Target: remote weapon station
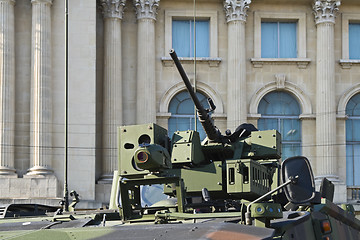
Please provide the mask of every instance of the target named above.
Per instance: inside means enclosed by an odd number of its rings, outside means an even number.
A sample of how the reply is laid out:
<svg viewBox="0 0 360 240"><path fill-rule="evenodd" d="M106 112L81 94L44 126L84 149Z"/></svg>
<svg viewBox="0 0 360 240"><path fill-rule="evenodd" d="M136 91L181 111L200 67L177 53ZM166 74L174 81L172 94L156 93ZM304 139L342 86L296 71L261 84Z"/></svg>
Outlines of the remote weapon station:
<svg viewBox="0 0 360 240"><path fill-rule="evenodd" d="M206 139L201 142L198 132L193 130L175 132L170 140L167 130L155 124L124 126L118 128L118 169L114 175L109 209L93 211L73 211L79 196L74 192L74 201L69 208L71 212L63 211L44 206L9 206L5 209L0 222L0 238L9 239L170 239L324 239L360 239L360 221L355 218L353 206L346 204L338 206L333 203L334 186L328 179L323 179L320 190L316 193L313 175L309 161L303 156L294 157L281 161L281 136L276 130L258 131L252 124L241 124L232 134L228 129L224 135L215 127L209 115L216 107L208 98L210 109L204 109L196 95L186 74L174 50L170 50L170 54L196 107L199 120L207 135ZM144 200L144 192L154 186L161 187L165 199L150 205ZM27 215L43 214L44 216L21 218L16 216L22 216L25 208Z"/></svg>

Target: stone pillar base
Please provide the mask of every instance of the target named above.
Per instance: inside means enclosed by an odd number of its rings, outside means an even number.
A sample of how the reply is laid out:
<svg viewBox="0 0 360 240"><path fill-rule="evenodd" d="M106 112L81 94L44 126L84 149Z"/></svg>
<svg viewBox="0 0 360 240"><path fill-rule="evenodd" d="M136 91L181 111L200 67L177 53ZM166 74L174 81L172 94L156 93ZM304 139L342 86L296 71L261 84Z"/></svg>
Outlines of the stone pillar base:
<svg viewBox="0 0 360 240"><path fill-rule="evenodd" d="M39 166L35 166L29 169L27 174L25 175L53 175L54 171L46 167Z"/></svg>
<svg viewBox="0 0 360 240"><path fill-rule="evenodd" d="M39 200L50 199L59 199L61 195L62 190L59 183L57 179L54 175L24 175L23 178L0 176L0 192L1 200L0 202L6 199L13 202L17 199L22 199L23 202L31 203L35 203Z"/></svg>
<svg viewBox="0 0 360 240"><path fill-rule="evenodd" d="M108 174L104 174L99 178L98 183L101 184L112 184L113 176L113 174L107 173Z"/></svg>
<svg viewBox="0 0 360 240"><path fill-rule="evenodd" d="M16 171L14 168L10 167L8 167L0 166L0 175L7 175L5 176L12 175L17 176Z"/></svg>
<svg viewBox="0 0 360 240"><path fill-rule="evenodd" d="M110 183L98 182L95 186L96 203L97 202L103 203L101 204L104 206L109 206L111 192L112 186L110 181Z"/></svg>

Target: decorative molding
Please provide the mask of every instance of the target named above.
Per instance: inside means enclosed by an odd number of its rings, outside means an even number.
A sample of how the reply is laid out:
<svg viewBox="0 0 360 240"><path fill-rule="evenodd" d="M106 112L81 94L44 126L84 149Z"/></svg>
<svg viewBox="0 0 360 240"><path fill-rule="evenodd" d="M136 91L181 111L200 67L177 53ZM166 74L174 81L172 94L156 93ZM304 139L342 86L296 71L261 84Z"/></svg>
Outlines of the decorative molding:
<svg viewBox="0 0 360 240"><path fill-rule="evenodd" d="M298 68L301 69L305 69L311 61L311 59L307 58L251 58L250 60L254 67L257 68L262 68L264 64L265 65L298 65Z"/></svg>
<svg viewBox="0 0 360 240"><path fill-rule="evenodd" d="M246 14L248 9L251 2L251 0L225 0L224 3L224 9L226 14L226 18L227 22L238 20L242 21L246 21L247 14Z"/></svg>
<svg viewBox="0 0 360 240"><path fill-rule="evenodd" d="M251 120L257 120L261 118L261 114L249 113L247 116L248 119Z"/></svg>
<svg viewBox="0 0 360 240"><path fill-rule="evenodd" d="M292 94L298 101L301 107L302 111L300 118L313 118L312 106L310 98L305 93L300 87L295 84L291 82L284 82L284 86L283 91L286 91ZM272 81L256 91L250 101L249 112L248 116L252 116L252 118L256 119L256 117L260 117L261 116L258 112L258 106L262 98L267 94L273 91L277 91L278 89L278 85L276 81Z"/></svg>
<svg viewBox="0 0 360 240"><path fill-rule="evenodd" d="M196 60L197 63L204 64L208 63L210 67L218 67L220 63L222 60L221 58L203 57L201 58L197 57ZM171 67L175 65L174 64L173 60L169 57L161 57L161 60L163 64L163 66L167 67ZM184 64L193 64L194 62L194 58L190 57L179 57L180 62Z"/></svg>
<svg viewBox="0 0 360 240"><path fill-rule="evenodd" d="M157 11L158 9L160 0L134 0L133 2L136 14L138 20L141 19L151 19L156 20Z"/></svg>
<svg viewBox="0 0 360 240"><path fill-rule="evenodd" d="M185 90L186 90L186 86L184 85L182 81L181 81L169 88L162 97L160 101L159 111L156 115L166 117L168 113L168 109L170 102L176 94L177 94ZM197 90L207 96L212 98L213 101L216 106L216 108L213 114L214 115L219 116L223 116L224 112L224 105L220 95L213 89L208 85L202 82L198 81L197 82ZM194 77L193 75L191 78L190 76L190 82Z"/></svg>
<svg viewBox="0 0 360 240"><path fill-rule="evenodd" d="M126 0L100 0L100 3L104 18L115 18L122 19L126 2Z"/></svg>
<svg viewBox="0 0 360 240"><path fill-rule="evenodd" d="M357 94L360 93L360 83L357 84L349 88L344 92L340 98L338 105L337 112L337 114L341 116L346 114L346 107L351 98Z"/></svg>
<svg viewBox="0 0 360 240"><path fill-rule="evenodd" d="M314 120L316 119L316 115L314 114L300 114L299 117L300 120Z"/></svg>
<svg viewBox="0 0 360 240"><path fill-rule="evenodd" d="M316 0L314 3L313 8L313 12L315 16L315 23L318 24L327 22L334 23L335 23L336 14L339 10L339 6L341 5L341 1L337 0Z"/></svg>
<svg viewBox="0 0 360 240"><path fill-rule="evenodd" d="M156 117L160 119L169 119L171 117L171 113L167 112L157 112Z"/></svg>
<svg viewBox="0 0 360 240"><path fill-rule="evenodd" d="M31 0L31 3L34 4L38 4L43 3L52 5L53 1L54 0Z"/></svg>
<svg viewBox="0 0 360 240"><path fill-rule="evenodd" d="M277 88L280 89L284 89L285 87L286 75L282 73L278 74L275 74L276 84L277 82Z"/></svg>
<svg viewBox="0 0 360 240"><path fill-rule="evenodd" d="M339 63L343 69L349 69L354 65L360 65L360 60L353 60L345 59L341 59L340 58Z"/></svg>
<svg viewBox="0 0 360 240"><path fill-rule="evenodd" d="M345 114L337 114L336 117L337 120L348 120L349 117Z"/></svg>
<svg viewBox="0 0 360 240"><path fill-rule="evenodd" d="M0 0L0 2L6 2L10 4L15 5L15 0Z"/></svg>

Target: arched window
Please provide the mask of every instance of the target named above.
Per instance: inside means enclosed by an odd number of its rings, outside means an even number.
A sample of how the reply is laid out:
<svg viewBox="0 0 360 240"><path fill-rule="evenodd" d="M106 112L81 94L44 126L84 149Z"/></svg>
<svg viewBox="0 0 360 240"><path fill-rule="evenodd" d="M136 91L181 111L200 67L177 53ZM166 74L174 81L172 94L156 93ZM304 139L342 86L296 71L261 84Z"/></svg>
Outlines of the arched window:
<svg viewBox="0 0 360 240"><path fill-rule="evenodd" d="M351 98L347 104L346 109L346 115L349 117L346 121L346 170L347 186L360 186L360 134L358 134L360 131L360 93Z"/></svg>
<svg viewBox="0 0 360 240"><path fill-rule="evenodd" d="M261 117L258 121L258 130L267 130L274 129L278 130L281 134L282 140L282 159L285 159L289 157L301 155L301 125L299 117L301 110L299 104L295 98L291 95L285 92L276 91L266 94L260 102L258 107L258 111L261 115Z"/></svg>
<svg viewBox="0 0 360 240"><path fill-rule="evenodd" d="M168 111L171 113L171 117L169 119L168 124L168 128L169 136L171 137L175 131L185 131L190 129L195 131L195 120L194 122L195 117L194 115L195 111L195 107L190 95L187 91L183 91L174 96L174 97L170 102ZM204 108L208 108L207 97L202 94L198 92L196 94ZM199 121L197 119L197 130L200 135L200 139L203 140L206 136L205 132L202 127Z"/></svg>

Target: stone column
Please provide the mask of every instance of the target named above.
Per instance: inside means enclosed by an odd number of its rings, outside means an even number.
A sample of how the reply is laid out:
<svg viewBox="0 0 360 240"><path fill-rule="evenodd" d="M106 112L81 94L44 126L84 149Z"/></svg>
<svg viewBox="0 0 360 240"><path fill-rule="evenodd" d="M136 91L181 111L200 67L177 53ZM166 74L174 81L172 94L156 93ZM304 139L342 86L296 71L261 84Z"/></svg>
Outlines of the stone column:
<svg viewBox="0 0 360 240"><path fill-rule="evenodd" d="M100 180L107 181L112 181L113 171L117 169L117 127L122 125L122 77L121 28L121 23L126 0L101 0L101 4L104 16L104 65L103 94L103 159L102 157L103 174Z"/></svg>
<svg viewBox="0 0 360 240"><path fill-rule="evenodd" d="M52 84L51 47L51 10L52 0L31 0L32 6L32 46L31 53L32 57L31 62L31 117L30 129L31 143L30 155L31 167L28 171L28 175L43 175L54 174L51 168L52 158L52 94L51 90Z"/></svg>
<svg viewBox="0 0 360 240"><path fill-rule="evenodd" d="M133 2L135 7L138 25L137 56L137 95L136 97L137 101L136 118L137 124L149 123L156 122L156 102L155 59L155 26L156 16L160 0L134 0Z"/></svg>
<svg viewBox="0 0 360 240"><path fill-rule="evenodd" d="M247 93L246 88L246 56L245 33L245 26L247 14L246 13L252 0L225 0L224 5L228 27L228 54L227 93L227 127L233 131L241 124L247 121L247 104L246 97Z"/></svg>
<svg viewBox="0 0 360 240"><path fill-rule="evenodd" d="M315 16L315 20L317 28L317 50L316 73L316 150L316 161L317 177L320 179L326 177L333 181L338 181L337 170L336 134L336 110L335 87L335 67L334 44L334 35L335 15L337 12L340 5L340 1L330 0L319 0L314 2L313 8Z"/></svg>
<svg viewBox="0 0 360 240"><path fill-rule="evenodd" d="M15 0L0 0L0 75L0 175L15 175L14 162L14 152L15 118L15 44L14 29L15 25L14 20L14 10Z"/></svg>

